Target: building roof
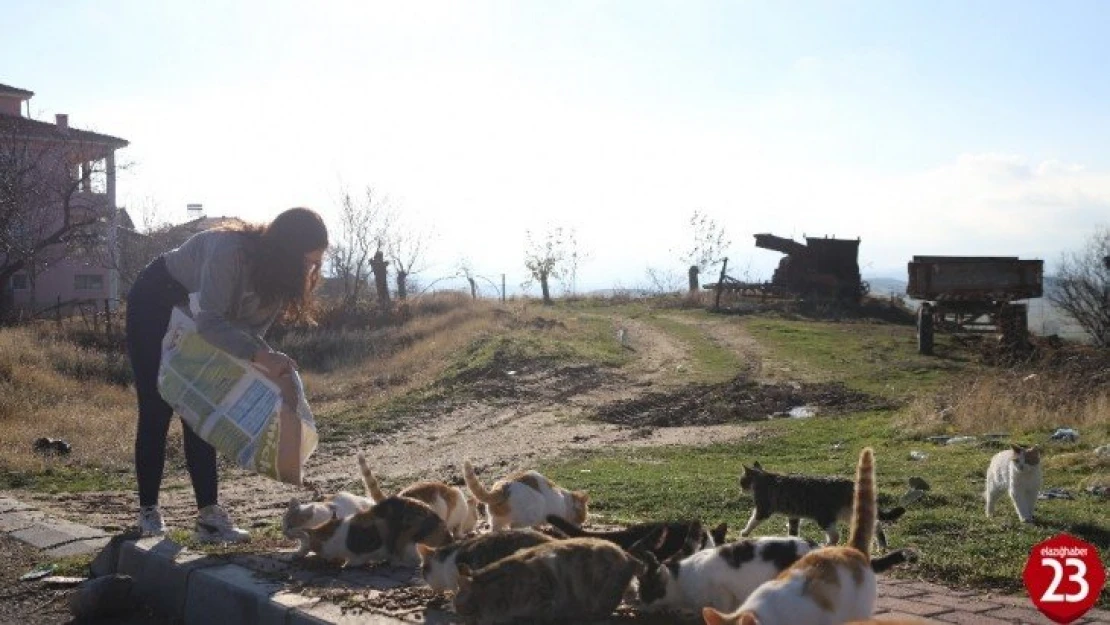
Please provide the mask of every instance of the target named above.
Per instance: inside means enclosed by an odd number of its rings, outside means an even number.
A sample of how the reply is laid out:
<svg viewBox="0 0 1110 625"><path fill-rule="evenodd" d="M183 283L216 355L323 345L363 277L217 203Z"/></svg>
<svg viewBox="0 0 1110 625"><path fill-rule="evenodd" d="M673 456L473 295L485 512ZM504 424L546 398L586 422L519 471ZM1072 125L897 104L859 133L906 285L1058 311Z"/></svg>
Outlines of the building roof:
<svg viewBox="0 0 1110 625"><path fill-rule="evenodd" d="M54 124L12 115L0 114L0 136L8 136L12 138L29 139L64 142L80 142L98 144L119 148L126 147L130 142L120 138L70 127L63 129Z"/></svg>
<svg viewBox="0 0 1110 625"><path fill-rule="evenodd" d="M30 91L14 87L0 83L0 96L19 96L23 99L27 99L33 96L35 94Z"/></svg>

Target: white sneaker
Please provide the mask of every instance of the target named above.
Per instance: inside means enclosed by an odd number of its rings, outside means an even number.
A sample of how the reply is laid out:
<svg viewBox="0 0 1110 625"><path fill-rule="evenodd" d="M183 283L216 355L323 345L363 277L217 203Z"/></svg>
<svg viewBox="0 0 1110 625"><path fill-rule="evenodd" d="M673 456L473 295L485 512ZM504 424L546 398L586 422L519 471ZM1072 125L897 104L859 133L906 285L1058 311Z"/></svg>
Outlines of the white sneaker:
<svg viewBox="0 0 1110 625"><path fill-rule="evenodd" d="M196 523L196 538L202 542L241 542L248 541L251 535L246 531L235 527L226 511L220 505L214 504L204 508L199 511Z"/></svg>
<svg viewBox="0 0 1110 625"><path fill-rule="evenodd" d="M138 526L141 536L163 536L166 532L166 526L159 507L156 505L140 507L138 518Z"/></svg>

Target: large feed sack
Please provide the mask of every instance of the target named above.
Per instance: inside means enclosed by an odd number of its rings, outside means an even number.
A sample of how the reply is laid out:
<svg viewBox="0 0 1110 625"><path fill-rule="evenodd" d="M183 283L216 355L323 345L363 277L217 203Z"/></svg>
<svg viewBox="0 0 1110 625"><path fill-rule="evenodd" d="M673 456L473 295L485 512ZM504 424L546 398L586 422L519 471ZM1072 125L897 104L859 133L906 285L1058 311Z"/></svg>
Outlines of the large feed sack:
<svg viewBox="0 0 1110 625"><path fill-rule="evenodd" d="M318 439L314 418L306 401L300 376L296 372L275 378L251 363L235 357L210 344L197 333L194 321L185 309L177 307L173 311L163 342L158 382L159 392L196 434L246 469L290 484L301 485L304 477L304 465L317 446Z"/></svg>

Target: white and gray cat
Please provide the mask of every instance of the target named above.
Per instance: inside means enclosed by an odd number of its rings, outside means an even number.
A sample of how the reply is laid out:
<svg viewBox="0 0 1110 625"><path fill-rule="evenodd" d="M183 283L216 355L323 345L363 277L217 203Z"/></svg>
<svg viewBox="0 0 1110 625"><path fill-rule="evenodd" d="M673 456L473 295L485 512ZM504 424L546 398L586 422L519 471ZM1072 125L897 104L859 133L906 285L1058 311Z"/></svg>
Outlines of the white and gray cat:
<svg viewBox="0 0 1110 625"><path fill-rule="evenodd" d="M986 503L986 515L990 517L998 500L1004 493L1008 493L1020 520L1031 524L1034 520L1034 508L1043 480L1040 452L1036 446L1027 448L1019 445L1012 445L1010 449L997 453L992 459L986 474L986 482L984 495Z"/></svg>

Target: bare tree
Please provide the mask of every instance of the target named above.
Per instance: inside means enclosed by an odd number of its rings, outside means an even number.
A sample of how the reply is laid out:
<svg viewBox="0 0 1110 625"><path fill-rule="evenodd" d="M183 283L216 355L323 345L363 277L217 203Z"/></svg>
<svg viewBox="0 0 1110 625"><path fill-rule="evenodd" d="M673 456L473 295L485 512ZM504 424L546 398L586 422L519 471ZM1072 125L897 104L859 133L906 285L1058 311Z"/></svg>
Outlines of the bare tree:
<svg viewBox="0 0 1110 625"><path fill-rule="evenodd" d="M1102 226L1092 235L1083 250L1063 254L1057 272L1058 288L1048 293L1047 298L1088 332L1098 346L1110 348L1110 226Z"/></svg>
<svg viewBox="0 0 1110 625"><path fill-rule="evenodd" d="M366 186L363 196L355 196L345 189L341 197L339 216L339 226L336 239L330 249L329 262L332 274L341 281L344 297L344 305L350 307L356 305L362 295L371 273L371 263L376 253L386 245L387 235L393 215L389 199L375 192L372 187Z"/></svg>
<svg viewBox="0 0 1110 625"><path fill-rule="evenodd" d="M681 277L675 270L663 269L648 266L646 270L647 286L646 290L656 294L676 294L681 292L681 286L682 282Z"/></svg>
<svg viewBox="0 0 1110 625"><path fill-rule="evenodd" d="M577 281L580 266L590 260L592 254L580 246L576 230L572 228L567 231L564 243L565 253L564 271L562 271L560 279L565 295L577 295Z"/></svg>
<svg viewBox="0 0 1110 625"><path fill-rule="evenodd" d="M474 270L473 265L470 259L466 257L461 257L457 264L457 275L466 279L470 288L472 299L477 299L478 290L477 279L478 276Z"/></svg>
<svg viewBox="0 0 1110 625"><path fill-rule="evenodd" d="M692 240L690 247L683 253L681 259L691 267L690 276L697 275L692 270L695 266L698 274L703 273L711 266L721 261L724 257L731 243L726 234L725 228L713 219L699 210L695 210L688 222L691 230ZM692 276L689 289L693 292L697 288Z"/></svg>
<svg viewBox="0 0 1110 625"><path fill-rule="evenodd" d="M26 271L34 294L33 283L38 272L65 257L98 253L107 240L115 208L102 188L113 166L108 149L84 143L67 143L24 138L0 125L0 285L6 285L17 272ZM4 316L10 303L0 296L0 316Z"/></svg>
<svg viewBox="0 0 1110 625"><path fill-rule="evenodd" d="M530 231L526 231L525 265L529 272L529 278L522 284L522 288L529 288L533 282L539 282L544 305L551 305L550 282L564 277L567 271L566 262L568 255L566 234L562 227L551 227L537 240Z"/></svg>
<svg viewBox="0 0 1110 625"><path fill-rule="evenodd" d="M426 269L425 256L432 235L430 231L416 228L404 228L398 225L394 227L387 243L387 254L394 267L398 299L403 300L407 298L409 278Z"/></svg>

